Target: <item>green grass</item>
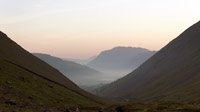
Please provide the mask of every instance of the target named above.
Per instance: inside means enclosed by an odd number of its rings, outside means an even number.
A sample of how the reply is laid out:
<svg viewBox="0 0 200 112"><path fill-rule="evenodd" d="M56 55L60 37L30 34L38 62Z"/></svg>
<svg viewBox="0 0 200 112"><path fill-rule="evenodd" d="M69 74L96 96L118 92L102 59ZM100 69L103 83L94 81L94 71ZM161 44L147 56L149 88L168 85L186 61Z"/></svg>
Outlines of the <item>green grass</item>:
<svg viewBox="0 0 200 112"><path fill-rule="evenodd" d="M6 105L5 103L1 102L0 103L0 107L4 109L14 109L18 108L18 105L22 105L27 103L27 105L20 109L25 111L30 110L34 110L34 108L39 108L37 109L44 108L50 108L54 109L63 108L88 106L92 107L101 106L101 105L75 92L57 84L37 76L21 68L2 60L0 60L0 86L1 84L0 91L0 96L4 98L4 99L11 100L17 102L17 105L15 106Z"/></svg>

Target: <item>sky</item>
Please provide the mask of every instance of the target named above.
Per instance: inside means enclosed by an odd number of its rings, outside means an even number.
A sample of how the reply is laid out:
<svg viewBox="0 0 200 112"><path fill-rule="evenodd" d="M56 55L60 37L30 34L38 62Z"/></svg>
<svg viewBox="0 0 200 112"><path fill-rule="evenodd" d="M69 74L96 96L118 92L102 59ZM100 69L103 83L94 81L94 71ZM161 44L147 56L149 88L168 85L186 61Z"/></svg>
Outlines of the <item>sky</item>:
<svg viewBox="0 0 200 112"><path fill-rule="evenodd" d="M15 41L30 52L45 53L64 58L76 58L83 59L98 55L101 51L118 46L124 46L141 47L153 50L159 50L190 26L199 21L200 19L200 0L0 0L0 30L7 34L11 39Z"/></svg>

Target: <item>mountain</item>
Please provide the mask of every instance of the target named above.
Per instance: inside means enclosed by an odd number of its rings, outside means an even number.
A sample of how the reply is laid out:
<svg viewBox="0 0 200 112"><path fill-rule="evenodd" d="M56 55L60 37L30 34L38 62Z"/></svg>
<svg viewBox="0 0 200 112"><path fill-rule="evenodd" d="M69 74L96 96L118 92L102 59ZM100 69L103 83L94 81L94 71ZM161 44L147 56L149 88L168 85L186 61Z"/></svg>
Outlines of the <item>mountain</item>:
<svg viewBox="0 0 200 112"><path fill-rule="evenodd" d="M151 51L143 48L129 47L116 47L109 50L102 51L97 57L87 64L88 66L97 70L101 71L106 74L104 77L106 79L105 83L111 83L111 82L120 78L126 75L131 72L139 66L154 54L155 54L155 51Z"/></svg>
<svg viewBox="0 0 200 112"><path fill-rule="evenodd" d="M35 53L32 54L34 55L47 63L57 69L61 72L67 77L73 81L77 84L81 84L79 85L86 84L84 85L91 83L95 83L92 78L98 77L103 74L102 73L86 66L85 65L81 65L74 62L61 59L60 58L51 56L47 54Z"/></svg>
<svg viewBox="0 0 200 112"><path fill-rule="evenodd" d="M87 59L79 59L67 58L63 58L63 60L72 61L79 64L83 65L87 65L88 63L96 58L96 56L93 56Z"/></svg>
<svg viewBox="0 0 200 112"><path fill-rule="evenodd" d="M118 70L131 69L131 70L137 67L141 64L147 59L152 56L155 52L154 51L150 51L146 49L142 48L126 47L115 47L115 48L108 50L102 51L95 59L88 63L89 66L95 68L95 69L106 70Z"/></svg>
<svg viewBox="0 0 200 112"><path fill-rule="evenodd" d="M200 42L200 21L189 28L172 41L153 56L134 71L126 76L101 89L100 95L109 98L115 98L119 99L124 100L124 99L132 101L151 100L163 100L186 101L199 101L200 93Z"/></svg>
<svg viewBox="0 0 200 112"><path fill-rule="evenodd" d="M94 106L100 106L102 103L100 99L82 90L75 84L67 78L57 70L47 64L34 56L25 50L14 42L9 38L4 33L0 32L0 110L3 111L35 111L39 112L50 111L54 111L54 112L67 110L65 109L69 107Z"/></svg>

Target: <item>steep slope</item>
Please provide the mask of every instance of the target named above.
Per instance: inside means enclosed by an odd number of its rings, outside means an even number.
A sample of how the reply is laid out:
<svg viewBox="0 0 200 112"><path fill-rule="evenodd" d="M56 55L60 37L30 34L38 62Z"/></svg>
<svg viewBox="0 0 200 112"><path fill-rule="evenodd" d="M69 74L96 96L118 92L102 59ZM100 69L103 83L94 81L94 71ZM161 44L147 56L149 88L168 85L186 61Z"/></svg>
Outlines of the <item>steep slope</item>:
<svg viewBox="0 0 200 112"><path fill-rule="evenodd" d="M4 34L1 32L0 31L1 36L0 45L1 45L0 50L0 58L1 58L8 61L16 64L29 69L31 71L33 71L40 75L48 78L49 79L59 83L65 86L73 87L71 88L73 89L77 89L78 87L68 79L64 76L58 71L45 63L41 61L37 58L35 57L31 54L23 49L10 39Z"/></svg>
<svg viewBox="0 0 200 112"><path fill-rule="evenodd" d="M101 95L105 97L123 99L135 101L140 100L169 100L184 101L199 100L200 94L200 48L200 22L198 22L185 31L179 36L162 49L143 64L137 69L131 73L106 87L101 91Z"/></svg>
<svg viewBox="0 0 200 112"><path fill-rule="evenodd" d="M102 73L100 73L100 72L86 66L75 63L71 61L62 60L62 59L45 54L36 53L32 54L34 55L47 63L57 69L61 72L71 80L75 82L76 84L80 84L80 83L82 84L89 83L91 80L87 78L89 77L97 77L98 75L102 75Z"/></svg>
<svg viewBox="0 0 200 112"><path fill-rule="evenodd" d="M142 48L124 47L116 47L110 50L103 51L92 61L88 63L89 66L95 68L95 69L106 70L119 70L130 69L132 70L137 67L145 61L155 53L154 51L150 51L146 49Z"/></svg>
<svg viewBox="0 0 200 112"><path fill-rule="evenodd" d="M50 110L53 111L64 111L67 107L78 106L99 106L100 99L93 96L80 89L77 85L72 82L55 69L32 55L19 46L5 35L4 33L0 32L0 111L10 111L14 110L23 111L46 111Z"/></svg>

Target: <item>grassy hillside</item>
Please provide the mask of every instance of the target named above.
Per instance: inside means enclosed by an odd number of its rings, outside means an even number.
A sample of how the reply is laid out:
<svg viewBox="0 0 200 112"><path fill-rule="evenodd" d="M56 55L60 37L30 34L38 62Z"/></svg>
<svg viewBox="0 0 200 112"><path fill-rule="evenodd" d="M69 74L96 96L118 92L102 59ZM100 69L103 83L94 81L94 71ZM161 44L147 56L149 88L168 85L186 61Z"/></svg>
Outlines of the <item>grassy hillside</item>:
<svg viewBox="0 0 200 112"><path fill-rule="evenodd" d="M28 52L26 51L21 47L14 42L9 38L4 33L0 32L0 58L4 59L5 60L9 60L9 61L22 66L41 75L42 76L66 86L73 88L71 89L77 89L78 91L78 87L76 85L63 75L57 70L52 67L34 56Z"/></svg>
<svg viewBox="0 0 200 112"><path fill-rule="evenodd" d="M36 111L43 111L47 110L52 111L65 111L69 107L98 107L102 104L102 100L82 90L72 82L55 69L52 67L33 56L15 43L11 40L4 34L0 31L0 111L11 111L13 110L18 111L22 111L26 112L31 111L35 112Z"/></svg>
<svg viewBox="0 0 200 112"><path fill-rule="evenodd" d="M0 59L0 69L1 67L0 74L0 110L14 110L19 109L19 111L35 110L39 110L41 111L46 109L49 110L53 109L54 110L61 110L65 109L69 107L84 106L100 106L100 104L96 103L92 100L80 94L70 89L49 80L44 79L44 78L37 75L37 74L33 73L15 65L4 60Z"/></svg>
<svg viewBox="0 0 200 112"><path fill-rule="evenodd" d="M164 100L187 101L194 101L199 100L200 94L200 47L200 21L192 26L171 42L143 64L137 69L131 73L108 86L103 89L101 93L102 96L112 98L117 98L123 100L135 101L148 100Z"/></svg>
<svg viewBox="0 0 200 112"><path fill-rule="evenodd" d="M67 77L71 80L75 82L77 84L86 84L92 82L91 78L88 77L95 77L93 78L100 76L98 75L102 75L102 73L91 68L87 66L78 64L74 62L70 61L63 60L59 58L45 54L37 53L32 54L34 55L47 63L57 69L61 72Z"/></svg>

